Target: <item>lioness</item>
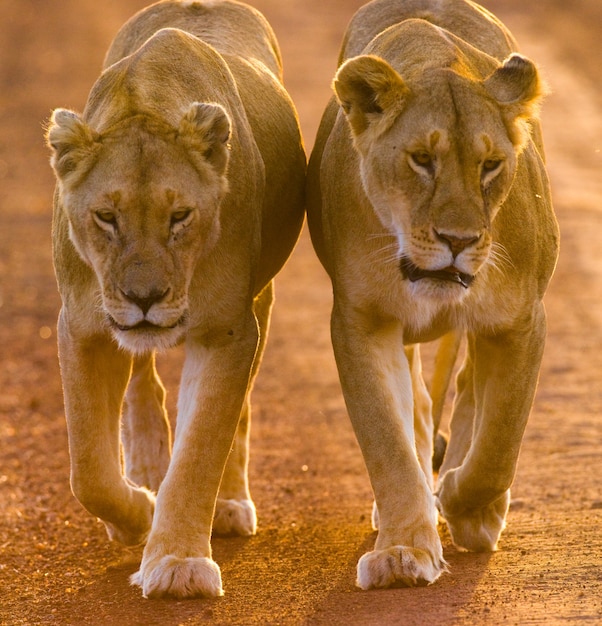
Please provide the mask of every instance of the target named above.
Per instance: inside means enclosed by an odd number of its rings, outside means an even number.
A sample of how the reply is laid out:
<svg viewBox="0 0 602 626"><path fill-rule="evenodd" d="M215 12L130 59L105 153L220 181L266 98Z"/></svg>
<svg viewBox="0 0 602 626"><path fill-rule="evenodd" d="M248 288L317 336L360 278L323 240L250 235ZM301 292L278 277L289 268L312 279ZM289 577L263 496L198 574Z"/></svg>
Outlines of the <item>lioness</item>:
<svg viewBox="0 0 602 626"><path fill-rule="evenodd" d="M163 1L137 14L120 31L107 54L104 71L94 86L82 116L62 108L54 111L47 135L57 180L53 228L56 271L63 304L59 320L59 350L71 455L71 482L74 493L87 510L104 520L110 536L129 545L147 541L139 571L132 578L146 596L221 596L221 572L211 557L210 537L215 513L215 531L254 534L257 521L247 482L249 395L265 344L272 301L272 279L286 261L298 237L304 216L305 157L296 112L282 85L280 50L270 27L260 12L232 0ZM184 341L186 347L172 460L168 427L164 407L164 391L155 369L154 351ZM123 431L124 476L120 448L120 421L124 396Z"/></svg>
<svg viewBox="0 0 602 626"><path fill-rule="evenodd" d="M478 5L464 0L376 0L365 5L352 20L344 40L334 84L335 97L324 114L308 169L309 223L314 246L333 283L332 340L347 407L367 465L375 497L375 521L379 530L374 549L359 560L357 582L361 588L433 583L446 568L437 527L437 507L459 548L480 551L494 550L504 525L522 436L534 396L545 336L544 292L556 265L558 238L536 115L544 87L534 63L517 53L513 37L498 20ZM416 345L452 331L468 334L467 355L458 378L449 444L434 495L432 489L432 418Z"/></svg>

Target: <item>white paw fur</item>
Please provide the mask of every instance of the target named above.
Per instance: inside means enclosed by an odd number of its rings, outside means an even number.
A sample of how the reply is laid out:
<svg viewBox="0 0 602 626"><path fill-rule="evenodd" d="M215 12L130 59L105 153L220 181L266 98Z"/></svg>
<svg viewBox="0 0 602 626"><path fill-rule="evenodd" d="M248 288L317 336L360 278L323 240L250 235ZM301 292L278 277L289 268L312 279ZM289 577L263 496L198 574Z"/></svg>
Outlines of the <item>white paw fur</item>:
<svg viewBox="0 0 602 626"><path fill-rule="evenodd" d="M217 597L223 595L220 567L212 559L204 557L196 558L192 557L180 558L173 555L168 555L163 557L151 567L142 565L140 570L130 577L131 584L141 587L144 597L151 598L158 598L168 596L178 598L205 597Z"/></svg>
<svg viewBox="0 0 602 626"><path fill-rule="evenodd" d="M362 556L358 563L357 570L357 586L364 590L390 587L395 585L411 587L433 583L448 567L442 557L435 557L428 552L422 549L403 546L393 546L386 549L369 552Z"/></svg>
<svg viewBox="0 0 602 626"><path fill-rule="evenodd" d="M230 499L217 499L216 508L213 525L213 533L220 535L228 535L251 536L256 534L257 526L257 517L254 503L249 499L240 500Z"/></svg>

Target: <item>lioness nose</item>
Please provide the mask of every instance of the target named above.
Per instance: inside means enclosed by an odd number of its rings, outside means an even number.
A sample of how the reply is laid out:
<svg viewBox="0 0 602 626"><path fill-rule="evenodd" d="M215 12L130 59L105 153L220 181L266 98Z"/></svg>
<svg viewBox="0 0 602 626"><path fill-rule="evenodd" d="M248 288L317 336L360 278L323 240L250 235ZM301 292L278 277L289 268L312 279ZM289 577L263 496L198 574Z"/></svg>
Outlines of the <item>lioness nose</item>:
<svg viewBox="0 0 602 626"><path fill-rule="evenodd" d="M442 241L446 243L450 249L454 258L469 246L477 242L481 238L478 236L460 237L447 233L435 231L436 236Z"/></svg>
<svg viewBox="0 0 602 626"><path fill-rule="evenodd" d="M132 291L122 292L125 297L140 308L145 316L153 305L163 300L167 295L169 289L162 291L158 289L155 289L143 294Z"/></svg>

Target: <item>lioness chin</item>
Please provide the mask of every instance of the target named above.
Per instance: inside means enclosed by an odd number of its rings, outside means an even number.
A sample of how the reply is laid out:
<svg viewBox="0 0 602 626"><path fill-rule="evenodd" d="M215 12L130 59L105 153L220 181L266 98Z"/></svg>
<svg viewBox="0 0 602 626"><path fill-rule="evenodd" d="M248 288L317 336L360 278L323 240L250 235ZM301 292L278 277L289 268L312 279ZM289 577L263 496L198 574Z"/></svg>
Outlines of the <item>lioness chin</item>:
<svg viewBox="0 0 602 626"><path fill-rule="evenodd" d="M534 396L545 338L544 292L556 264L559 234L550 199L537 113L544 88L534 63L519 54L511 35L498 20L476 4L462 0L376 0L364 6L353 18L344 39L334 83L335 95L324 114L308 169L308 218L313 244L333 283L332 341L347 407L367 465L375 497L375 524L379 529L374 550L359 559L357 582L363 588L433 583L446 568L437 527L437 508L459 549L494 551L504 525L521 441ZM457 378L450 437L434 494L432 462L434 432L430 398L422 378L418 344L452 333L467 335L467 356Z"/></svg>
<svg viewBox="0 0 602 626"><path fill-rule="evenodd" d="M256 531L256 516L247 481L249 396L265 344L272 302L272 280L294 248L304 217L305 158L296 113L282 85L280 52L273 32L261 14L242 3L225 0L189 1L165 0L137 14L117 34L82 115L63 109L54 110L47 136L57 180L53 225L54 261L63 304L58 324L59 348L71 458L71 484L76 497L93 514L104 520L111 537L130 545L147 541L139 571L132 578L147 597L222 595L221 571L211 558L211 531L249 535ZM165 394L155 368L155 350L185 342L186 354L178 401L178 419L173 449L164 403Z"/></svg>

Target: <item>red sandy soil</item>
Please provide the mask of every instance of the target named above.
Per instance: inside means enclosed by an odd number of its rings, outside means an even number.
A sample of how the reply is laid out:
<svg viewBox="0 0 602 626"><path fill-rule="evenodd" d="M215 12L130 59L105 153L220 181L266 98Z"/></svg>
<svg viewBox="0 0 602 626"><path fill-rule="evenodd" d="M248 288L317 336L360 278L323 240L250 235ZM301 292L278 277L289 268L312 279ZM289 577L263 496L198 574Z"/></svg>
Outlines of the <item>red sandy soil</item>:
<svg viewBox="0 0 602 626"><path fill-rule="evenodd" d="M54 106L82 109L111 38L126 18L145 5L145 0L0 0L0 540L0 624L120 625L269 624L347 625L434 624L602 624L602 382L602 120L600 114L602 4L597 0L483 0L513 29L525 53L536 59L554 90L544 107L544 126L551 179L563 237L561 259L547 298L549 334L537 400L525 437L506 530L496 554L457 553L443 529L444 555L452 570L429 588L361 592L354 587L356 560L375 540L369 524L372 491L344 409L329 340L330 286L305 233L279 280L271 338L254 395L251 478L261 526L256 537L214 540L214 556L222 568L226 596L216 600L148 601L127 584L141 554L108 542L103 525L82 509L69 491L68 456L54 329L59 306L50 255L50 221L53 181L43 140L43 125ZM298 107L308 151L327 98L342 34L360 0L255 0L275 28L284 55L286 83ZM181 354L177 351L160 359L172 414Z"/></svg>

